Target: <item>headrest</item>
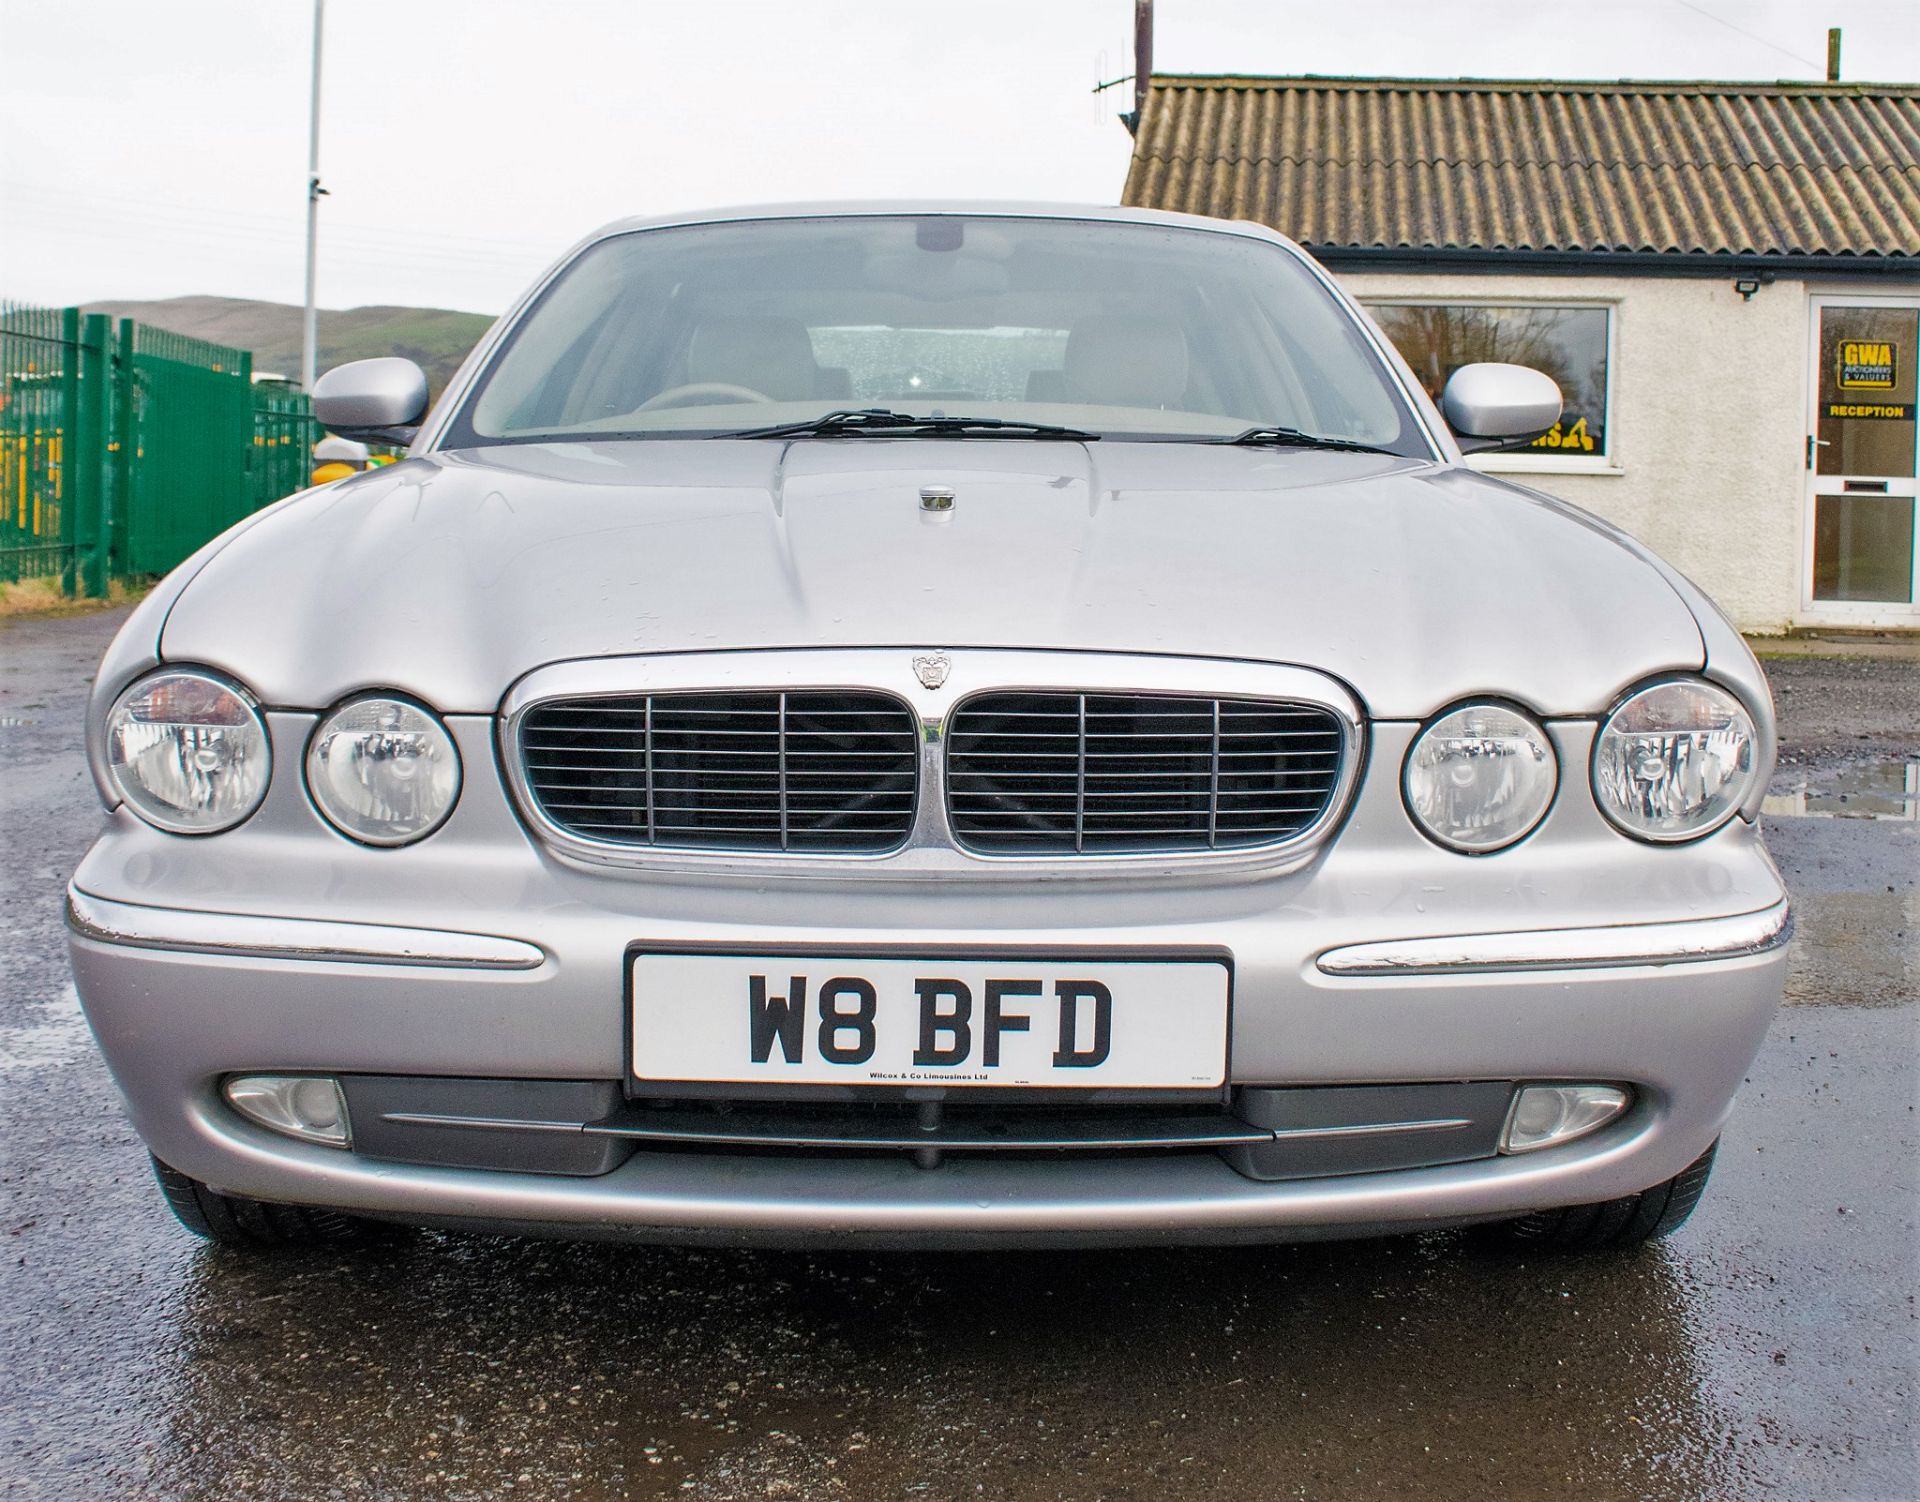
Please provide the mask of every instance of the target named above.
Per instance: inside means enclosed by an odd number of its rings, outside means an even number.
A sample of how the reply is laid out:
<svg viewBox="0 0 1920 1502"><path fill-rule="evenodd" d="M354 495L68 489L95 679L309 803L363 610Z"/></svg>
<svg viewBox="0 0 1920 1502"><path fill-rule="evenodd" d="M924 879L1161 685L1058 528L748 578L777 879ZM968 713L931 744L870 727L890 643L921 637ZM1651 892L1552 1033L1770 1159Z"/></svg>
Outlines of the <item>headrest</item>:
<svg viewBox="0 0 1920 1502"><path fill-rule="evenodd" d="M777 317L735 316L712 319L696 327L687 354L687 383L718 383L747 387L776 400L801 400L815 395L817 368L808 332L799 321Z"/></svg>
<svg viewBox="0 0 1920 1502"><path fill-rule="evenodd" d="M1177 322L1152 315L1095 314L1080 319L1069 333L1064 360L1066 398L1071 402L1094 405L1161 408L1179 404L1188 384L1188 357L1185 336Z"/></svg>
<svg viewBox="0 0 1920 1502"><path fill-rule="evenodd" d="M1025 400L1030 403L1059 403L1067 400L1064 370L1055 368L1042 368L1031 371L1026 382Z"/></svg>

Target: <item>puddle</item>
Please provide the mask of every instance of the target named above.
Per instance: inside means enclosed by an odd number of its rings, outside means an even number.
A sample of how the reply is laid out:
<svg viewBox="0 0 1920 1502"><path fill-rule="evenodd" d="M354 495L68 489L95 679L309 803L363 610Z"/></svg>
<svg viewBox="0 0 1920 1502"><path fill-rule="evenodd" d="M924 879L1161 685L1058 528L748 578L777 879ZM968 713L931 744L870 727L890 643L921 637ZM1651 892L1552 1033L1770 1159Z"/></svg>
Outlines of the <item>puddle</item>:
<svg viewBox="0 0 1920 1502"><path fill-rule="evenodd" d="M1839 818L1920 822L1920 758L1869 763L1829 773L1802 774L1798 785L1781 788L1777 777L1774 791L1765 798L1762 811L1765 816Z"/></svg>

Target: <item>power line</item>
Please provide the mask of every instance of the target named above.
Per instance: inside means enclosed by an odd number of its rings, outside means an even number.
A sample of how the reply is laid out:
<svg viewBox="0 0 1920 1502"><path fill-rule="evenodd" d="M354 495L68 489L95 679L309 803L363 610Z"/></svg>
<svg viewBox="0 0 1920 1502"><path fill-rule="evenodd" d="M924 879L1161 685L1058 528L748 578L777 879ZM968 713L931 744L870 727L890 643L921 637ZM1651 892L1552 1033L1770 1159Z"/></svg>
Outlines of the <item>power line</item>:
<svg viewBox="0 0 1920 1502"><path fill-rule="evenodd" d="M250 213L244 211L198 207L173 199L161 199L122 194L104 194L89 190L83 193L9 179L0 179L0 189L55 199L65 199L90 208L106 204L120 204L200 221L245 224L281 229L292 223L292 216ZM458 234L376 223L352 226L355 233L390 236L404 242L443 240L463 247L496 246L507 252L521 251L553 257L561 246L559 241L538 241Z"/></svg>
<svg viewBox="0 0 1920 1502"><path fill-rule="evenodd" d="M296 245L300 237L295 226L237 221L222 224L216 216L199 216L79 203L49 203L29 207L45 233L60 229L101 235L124 234L130 230L174 243L213 246L251 245L284 248ZM553 248L518 253L493 249L482 243L469 246L456 242L443 245L406 241L383 234L342 227L332 236L343 248L377 263L379 259L510 273L527 280L553 257Z"/></svg>
<svg viewBox="0 0 1920 1502"><path fill-rule="evenodd" d="M46 230L49 241L93 241L133 228L143 239L212 253L227 252L237 257L265 254L277 257L298 252L298 237L223 233L209 234L192 227L160 223L136 224L75 219L48 224ZM464 256L431 249L406 250L388 246L342 242L340 263L372 268L422 269L469 274L522 285L531 280L540 268L538 262L510 262Z"/></svg>
<svg viewBox="0 0 1920 1502"><path fill-rule="evenodd" d="M1716 15L1690 0L1674 0L1675 3L1751 40L1792 59L1824 75L1826 64L1809 60L1773 42Z"/></svg>
<svg viewBox="0 0 1920 1502"><path fill-rule="evenodd" d="M187 230L201 240L238 239L278 243L298 236L298 230L290 223L219 214L50 199L37 201L25 195L14 196L26 212L46 223L61 221L91 223L109 230L141 225ZM530 270L554 258L557 246L510 248L507 243L446 237L443 245L378 229L344 226L338 232L344 239L370 250L386 250L401 256L439 257Z"/></svg>

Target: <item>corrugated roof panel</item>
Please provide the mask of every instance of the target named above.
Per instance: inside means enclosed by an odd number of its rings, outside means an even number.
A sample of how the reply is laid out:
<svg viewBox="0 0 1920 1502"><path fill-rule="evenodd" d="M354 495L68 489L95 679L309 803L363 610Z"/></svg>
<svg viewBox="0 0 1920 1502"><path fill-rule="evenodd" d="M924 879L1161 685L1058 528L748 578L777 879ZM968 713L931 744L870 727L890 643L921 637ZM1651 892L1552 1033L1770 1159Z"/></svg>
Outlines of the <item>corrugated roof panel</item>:
<svg viewBox="0 0 1920 1502"><path fill-rule="evenodd" d="M1323 252L1362 247L1463 250L1656 251L1684 254L1920 257L1920 87L1897 85L1566 83L1156 76L1122 198L1127 204L1260 220Z"/></svg>

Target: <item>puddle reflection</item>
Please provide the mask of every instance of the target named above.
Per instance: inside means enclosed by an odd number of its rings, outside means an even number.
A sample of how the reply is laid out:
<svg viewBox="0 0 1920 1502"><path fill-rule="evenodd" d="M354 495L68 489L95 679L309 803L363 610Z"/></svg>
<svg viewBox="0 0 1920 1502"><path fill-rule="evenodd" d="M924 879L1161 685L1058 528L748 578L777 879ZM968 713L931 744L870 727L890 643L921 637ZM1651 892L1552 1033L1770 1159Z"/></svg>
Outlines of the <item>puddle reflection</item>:
<svg viewBox="0 0 1920 1502"><path fill-rule="evenodd" d="M1801 783L1770 793L1763 802L1763 812L1766 816L1842 818L1920 822L1920 758L1897 761L1871 763L1828 774L1802 773Z"/></svg>

